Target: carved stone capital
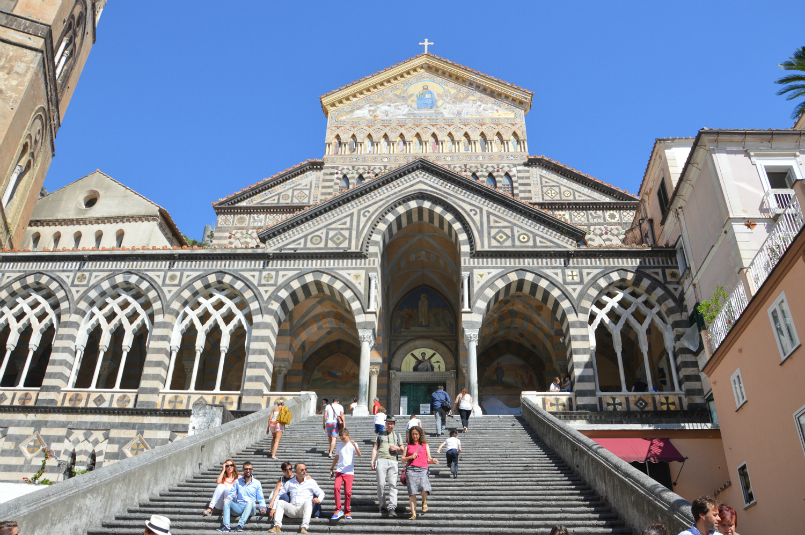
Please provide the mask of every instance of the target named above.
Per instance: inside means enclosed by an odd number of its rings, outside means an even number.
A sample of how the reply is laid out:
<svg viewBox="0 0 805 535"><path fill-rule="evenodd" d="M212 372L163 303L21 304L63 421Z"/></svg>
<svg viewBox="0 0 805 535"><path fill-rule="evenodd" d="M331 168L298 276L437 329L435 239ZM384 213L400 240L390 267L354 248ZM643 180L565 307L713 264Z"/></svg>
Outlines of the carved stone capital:
<svg viewBox="0 0 805 535"><path fill-rule="evenodd" d="M468 272L462 272L462 279L466 281L470 276L470 273Z"/></svg>
<svg viewBox="0 0 805 535"><path fill-rule="evenodd" d="M359 329L358 331L359 339L361 343L366 343L373 344L375 339L373 330L369 329Z"/></svg>
<svg viewBox="0 0 805 535"><path fill-rule="evenodd" d="M278 378L283 377L288 373L289 369L290 368L286 365L276 365L274 369L276 374Z"/></svg>
<svg viewBox="0 0 805 535"><path fill-rule="evenodd" d="M378 365L371 365L370 368L370 376L378 376L380 372L380 366Z"/></svg>
<svg viewBox="0 0 805 535"><path fill-rule="evenodd" d="M464 329L464 336L465 344L469 346L471 344L477 344L479 340L479 329Z"/></svg>
<svg viewBox="0 0 805 535"><path fill-rule="evenodd" d="M378 276L376 273L369 273L368 276L370 279L376 281Z"/></svg>
<svg viewBox="0 0 805 535"><path fill-rule="evenodd" d="M468 367L466 364L462 364L461 367L462 375L465 377L467 377L468 371Z"/></svg>

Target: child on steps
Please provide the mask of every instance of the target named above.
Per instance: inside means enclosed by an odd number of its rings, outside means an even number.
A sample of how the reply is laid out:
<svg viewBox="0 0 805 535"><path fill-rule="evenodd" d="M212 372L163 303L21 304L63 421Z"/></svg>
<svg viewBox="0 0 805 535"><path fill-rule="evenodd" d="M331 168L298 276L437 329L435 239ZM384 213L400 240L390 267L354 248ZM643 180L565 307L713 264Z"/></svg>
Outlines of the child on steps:
<svg viewBox="0 0 805 535"><path fill-rule="evenodd" d="M450 430L450 437L441 444L437 450L437 453L440 453L443 447L447 447L446 454L448 466L451 470L453 477L457 479L458 462L459 454L462 450L460 441L457 437L458 433L456 429Z"/></svg>

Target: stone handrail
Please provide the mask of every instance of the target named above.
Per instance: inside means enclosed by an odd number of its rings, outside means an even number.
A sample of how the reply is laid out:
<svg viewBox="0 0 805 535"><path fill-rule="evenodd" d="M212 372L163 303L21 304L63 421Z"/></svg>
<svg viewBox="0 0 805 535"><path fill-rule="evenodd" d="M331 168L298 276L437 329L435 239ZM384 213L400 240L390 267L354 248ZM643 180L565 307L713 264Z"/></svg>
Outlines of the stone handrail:
<svg viewBox="0 0 805 535"><path fill-rule="evenodd" d="M50 487L0 504L0 519L14 519L20 524L20 533L35 534L83 535L89 528L100 527L102 520L110 520L127 509L187 479L205 466L216 465L237 452L266 437L268 417L272 408L267 408L220 426L120 461L96 471L73 478ZM317 394L305 391L285 403L291 411L293 424L316 412Z"/></svg>
<svg viewBox="0 0 805 535"><path fill-rule="evenodd" d="M521 401L522 417L547 445L551 448L606 501L610 504L635 534L639 534L649 523L660 522L666 525L668 533L678 533L689 528L692 524L689 502L633 467L562 421L558 420L531 400L524 397Z"/></svg>

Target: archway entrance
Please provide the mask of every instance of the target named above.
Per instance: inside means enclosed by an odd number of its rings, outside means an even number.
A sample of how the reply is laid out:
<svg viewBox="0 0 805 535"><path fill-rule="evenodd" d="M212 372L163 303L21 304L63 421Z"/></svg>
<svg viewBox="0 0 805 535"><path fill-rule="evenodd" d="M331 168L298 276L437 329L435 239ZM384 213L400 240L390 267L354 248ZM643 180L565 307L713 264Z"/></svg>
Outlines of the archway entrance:
<svg viewBox="0 0 805 535"><path fill-rule="evenodd" d="M391 381L391 398L390 409L392 414L408 415L413 414L430 414L429 406L431 395L439 386L443 386L453 400L456 390L455 357L445 345L435 340L422 338L409 341L399 348L392 359L390 375Z"/></svg>

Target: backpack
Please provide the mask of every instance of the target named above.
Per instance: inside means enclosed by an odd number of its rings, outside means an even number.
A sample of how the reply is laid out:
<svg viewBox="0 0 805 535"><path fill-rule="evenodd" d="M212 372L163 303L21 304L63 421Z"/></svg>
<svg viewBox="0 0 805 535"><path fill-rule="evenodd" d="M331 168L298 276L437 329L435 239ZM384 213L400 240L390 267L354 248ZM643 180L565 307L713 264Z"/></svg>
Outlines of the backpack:
<svg viewBox="0 0 805 535"><path fill-rule="evenodd" d="M277 415L277 422L284 425L290 425L292 416L291 411L286 407L284 405Z"/></svg>

